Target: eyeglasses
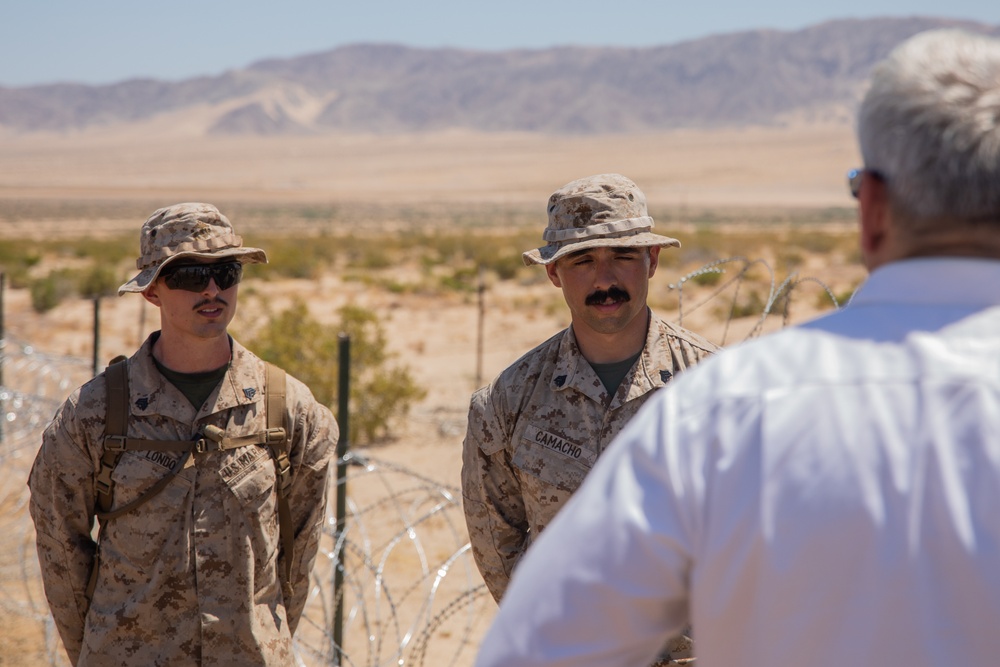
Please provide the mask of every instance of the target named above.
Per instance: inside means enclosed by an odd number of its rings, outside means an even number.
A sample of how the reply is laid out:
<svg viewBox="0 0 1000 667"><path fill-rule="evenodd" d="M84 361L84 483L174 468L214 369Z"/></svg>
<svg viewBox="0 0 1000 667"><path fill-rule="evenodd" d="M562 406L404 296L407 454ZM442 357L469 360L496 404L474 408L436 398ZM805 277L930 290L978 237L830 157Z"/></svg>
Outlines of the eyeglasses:
<svg viewBox="0 0 1000 667"><path fill-rule="evenodd" d="M208 264L192 264L175 266L171 265L163 269L160 275L168 288L194 292L200 292L206 289L209 283L213 279L220 290L226 290L240 282L242 277L242 264L237 261Z"/></svg>
<svg viewBox="0 0 1000 667"><path fill-rule="evenodd" d="M856 199L859 197L860 189L864 174L868 173L871 177L884 182L885 179L881 172L872 169L860 168L856 168L848 171L847 176L848 184L851 195Z"/></svg>

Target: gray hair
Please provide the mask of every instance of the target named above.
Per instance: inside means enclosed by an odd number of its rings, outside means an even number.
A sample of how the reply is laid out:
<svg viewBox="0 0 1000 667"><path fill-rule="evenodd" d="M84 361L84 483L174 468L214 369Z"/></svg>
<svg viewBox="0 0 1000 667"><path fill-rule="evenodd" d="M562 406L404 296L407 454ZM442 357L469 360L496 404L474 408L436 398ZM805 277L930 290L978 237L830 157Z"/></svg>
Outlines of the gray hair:
<svg viewBox="0 0 1000 667"><path fill-rule="evenodd" d="M992 220L1000 223L1000 40L957 30L937 30L919 34L902 43L874 70L870 87L859 110L858 135L865 168L879 172L885 179L894 208L914 221L948 218L973 221Z"/></svg>

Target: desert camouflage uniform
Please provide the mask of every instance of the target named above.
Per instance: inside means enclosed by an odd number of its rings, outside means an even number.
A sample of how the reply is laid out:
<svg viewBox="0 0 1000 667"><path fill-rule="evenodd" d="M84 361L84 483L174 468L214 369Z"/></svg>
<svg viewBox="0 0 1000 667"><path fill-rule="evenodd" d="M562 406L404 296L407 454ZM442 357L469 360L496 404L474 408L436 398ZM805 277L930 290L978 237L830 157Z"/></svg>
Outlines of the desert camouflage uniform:
<svg viewBox="0 0 1000 667"><path fill-rule="evenodd" d="M718 349L715 345L689 332L651 315L645 346L633 369L627 374L614 396L610 396L598 376L580 352L571 326L529 352L501 373L492 384L477 391L472 397L463 455L462 479L464 508L474 558L494 599L500 601L517 560L579 486L601 453L657 387L661 387L675 375Z"/></svg>
<svg viewBox="0 0 1000 667"><path fill-rule="evenodd" d="M106 522L101 539L99 578L90 608L84 596L97 548L90 534L95 514L95 476L100 466L106 409L105 380L103 373L69 396L46 431L30 476L30 511L35 524L45 592L69 657L77 665L282 665L292 665L291 639L305 604L309 575L325 515L327 479L339 430L330 411L316 402L305 385L290 377L287 381L287 425L294 478L289 499L295 535L292 600L283 600L279 572L284 565L278 527L274 464L269 448L253 445L220 452L195 453L164 491L136 510ZM194 440L207 424L223 428L230 437L265 430L263 362L234 341L232 364L220 385L197 413L186 397L157 371L151 356L153 334L129 361L131 416L129 438ZM114 508L133 500L165 474L181 453L125 452L115 470Z"/></svg>
<svg viewBox="0 0 1000 667"><path fill-rule="evenodd" d="M652 394L675 375L718 350L717 346L693 333L673 325L651 313L646 342L638 361L625 377L614 396L610 396L595 371L579 351L571 326L527 353L499 375L493 384L476 392L471 399L468 428L463 450L462 486L464 508L474 559L495 601L500 601L518 559L581 484L603 450ZM657 665L683 665L693 660L693 644L685 634L670 639Z"/></svg>

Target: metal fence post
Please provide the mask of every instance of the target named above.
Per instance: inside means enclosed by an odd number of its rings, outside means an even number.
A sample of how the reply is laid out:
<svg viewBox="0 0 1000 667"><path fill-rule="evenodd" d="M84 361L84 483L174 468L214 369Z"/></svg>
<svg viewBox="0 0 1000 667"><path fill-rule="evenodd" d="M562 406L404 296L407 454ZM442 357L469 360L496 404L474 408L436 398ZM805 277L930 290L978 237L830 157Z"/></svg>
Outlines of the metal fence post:
<svg viewBox="0 0 1000 667"><path fill-rule="evenodd" d="M93 297L93 349L92 366L93 376L97 376L99 372L99 365L100 327L100 297Z"/></svg>
<svg viewBox="0 0 1000 667"><path fill-rule="evenodd" d="M343 652L343 597L344 563L342 545L342 540L346 525L346 480L347 470L346 457L349 447L350 342L350 336L344 332L338 335L339 364L338 391L338 415L339 437L336 450L337 461L336 510L337 529L336 531L338 551L335 555L336 561L334 579L334 595L336 602L333 624L333 635L335 647L335 665L341 665Z"/></svg>
<svg viewBox="0 0 1000 667"><path fill-rule="evenodd" d="M482 386L482 379L484 328L485 306L485 294L486 288L483 268L480 266L478 278L478 286L477 290L478 300L477 337L476 364L475 387L477 389Z"/></svg>

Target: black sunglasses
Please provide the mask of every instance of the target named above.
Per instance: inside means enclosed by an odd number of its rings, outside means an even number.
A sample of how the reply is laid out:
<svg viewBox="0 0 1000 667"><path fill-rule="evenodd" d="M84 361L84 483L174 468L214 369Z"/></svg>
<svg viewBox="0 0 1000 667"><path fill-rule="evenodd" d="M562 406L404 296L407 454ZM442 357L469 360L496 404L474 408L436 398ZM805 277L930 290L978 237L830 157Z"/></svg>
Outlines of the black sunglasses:
<svg viewBox="0 0 1000 667"><path fill-rule="evenodd" d="M851 195L858 200L864 174L867 173L876 179L884 182L885 178L879 171L865 168L856 168L849 171L847 175L848 184Z"/></svg>
<svg viewBox="0 0 1000 667"><path fill-rule="evenodd" d="M242 263L235 261L220 263L206 264L170 265L162 270L160 275L168 288L194 292L200 292L206 289L209 283L213 279L221 292L240 282L242 277Z"/></svg>

